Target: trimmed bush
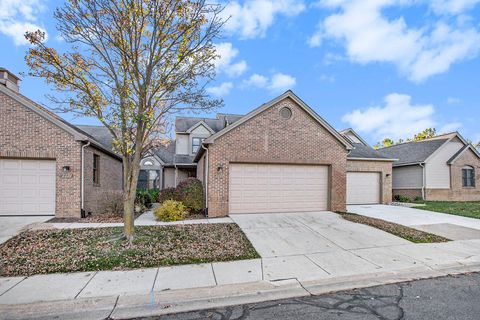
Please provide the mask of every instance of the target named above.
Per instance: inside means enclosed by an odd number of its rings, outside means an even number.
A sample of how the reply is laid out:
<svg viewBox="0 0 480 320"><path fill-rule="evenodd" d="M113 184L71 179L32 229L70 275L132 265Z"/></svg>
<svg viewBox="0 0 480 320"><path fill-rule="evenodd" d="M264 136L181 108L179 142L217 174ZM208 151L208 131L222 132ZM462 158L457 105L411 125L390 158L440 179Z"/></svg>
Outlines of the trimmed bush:
<svg viewBox="0 0 480 320"><path fill-rule="evenodd" d="M417 202L423 202L423 198L420 196L416 196L418 197L415 197L414 201Z"/></svg>
<svg viewBox="0 0 480 320"><path fill-rule="evenodd" d="M176 191L178 195L178 200L182 201L183 204L193 213L197 213L203 209L204 193L203 186L201 181L195 178L188 178L181 181L178 185Z"/></svg>
<svg viewBox="0 0 480 320"><path fill-rule="evenodd" d="M104 214L122 216L124 211L123 204L123 191L106 191L102 193L102 197L98 200L100 209L99 213Z"/></svg>
<svg viewBox="0 0 480 320"><path fill-rule="evenodd" d="M176 189L177 188L166 188L161 191L158 196L158 201L160 204L167 200L173 200L178 201L179 199Z"/></svg>
<svg viewBox="0 0 480 320"><path fill-rule="evenodd" d="M405 203L411 202L411 199L409 197L402 195L395 195L394 197L394 201L399 202L407 202Z"/></svg>
<svg viewBox="0 0 480 320"><path fill-rule="evenodd" d="M183 220L189 213L186 207L181 202L172 200L165 200L159 207L155 209L154 214L157 219L165 222L172 221L176 221Z"/></svg>

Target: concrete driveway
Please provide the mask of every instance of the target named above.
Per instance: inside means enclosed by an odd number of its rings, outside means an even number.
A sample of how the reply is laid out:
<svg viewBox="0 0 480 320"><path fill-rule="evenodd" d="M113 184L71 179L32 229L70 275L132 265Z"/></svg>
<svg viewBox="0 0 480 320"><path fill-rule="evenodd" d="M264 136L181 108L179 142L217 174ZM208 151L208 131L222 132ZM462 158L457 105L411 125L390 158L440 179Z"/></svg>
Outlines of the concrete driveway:
<svg viewBox="0 0 480 320"><path fill-rule="evenodd" d="M411 227L420 230L443 236L452 240L461 240L480 239L480 219L476 219L453 215L440 213L424 210L398 206L382 205L352 205L347 207L348 212L355 213L362 215L380 219Z"/></svg>
<svg viewBox="0 0 480 320"><path fill-rule="evenodd" d="M10 216L0 216L0 244L6 242L7 240L23 231L33 224L44 222L54 217L51 216L16 216L18 217Z"/></svg>
<svg viewBox="0 0 480 320"><path fill-rule="evenodd" d="M411 258L394 252L388 248L412 244L410 242L369 226L350 222L331 212L316 212L312 213L245 214L237 214L229 216L241 227L262 258L264 276L266 280L274 280L294 278L300 280L307 280L335 276L345 276L353 274L375 272L415 266L418 262Z"/></svg>

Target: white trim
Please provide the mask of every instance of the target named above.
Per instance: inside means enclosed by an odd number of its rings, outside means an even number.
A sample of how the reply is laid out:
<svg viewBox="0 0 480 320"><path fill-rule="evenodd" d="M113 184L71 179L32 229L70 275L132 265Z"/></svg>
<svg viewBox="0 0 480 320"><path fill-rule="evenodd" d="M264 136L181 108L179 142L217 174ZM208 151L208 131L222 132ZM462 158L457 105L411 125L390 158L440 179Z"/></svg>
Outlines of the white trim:
<svg viewBox="0 0 480 320"><path fill-rule="evenodd" d="M191 127L186 131L184 132L186 133L190 133L201 125L205 127L211 134L215 134L215 131L206 123L202 120L201 120Z"/></svg>
<svg viewBox="0 0 480 320"><path fill-rule="evenodd" d="M348 160L359 161L376 161L393 162L398 161L398 159L394 159L376 158L369 158L351 157L347 157L347 162Z"/></svg>
<svg viewBox="0 0 480 320"><path fill-rule="evenodd" d="M349 132L351 133L360 141L366 146L370 147L370 145L358 134L351 128L347 128L339 132L340 134L344 136ZM346 137L347 139L349 138L347 137Z"/></svg>
<svg viewBox="0 0 480 320"><path fill-rule="evenodd" d="M208 144L214 143L215 139L244 123L279 102L286 98L290 98L307 112L311 116L333 135L340 142L345 146L347 150L354 149L353 145L344 137L334 129L322 118L313 110L307 105L297 96L290 90L288 90L283 94L255 109L250 112L242 118L209 137L203 143Z"/></svg>

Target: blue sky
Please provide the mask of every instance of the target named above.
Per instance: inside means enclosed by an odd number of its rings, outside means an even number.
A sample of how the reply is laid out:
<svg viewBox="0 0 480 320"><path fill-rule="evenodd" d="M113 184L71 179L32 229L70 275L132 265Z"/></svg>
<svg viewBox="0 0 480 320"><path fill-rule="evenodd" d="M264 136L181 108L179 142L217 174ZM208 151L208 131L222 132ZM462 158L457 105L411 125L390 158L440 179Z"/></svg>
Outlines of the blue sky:
<svg viewBox="0 0 480 320"><path fill-rule="evenodd" d="M222 57L217 64L218 77L208 88L212 95L223 98L226 106L218 112L244 114L288 89L292 90L337 129L353 127L372 144L385 137L406 138L427 127L436 127L439 132L458 130L467 138L480 141L480 12L480 0L334 0L312 1L290 0L248 0L228 2L224 14L231 17L225 27L223 37L216 42L218 50ZM24 56L28 47L22 36L25 30L39 27L47 32L49 45L60 49L65 45L58 37L52 16L54 8L63 3L57 0L1 0L0 5L0 31L1 65L15 73L27 72ZM42 80L23 77L21 92L38 102L49 105L44 95L50 90ZM95 119L74 119L68 114L62 114L64 118L75 123L96 124Z"/></svg>

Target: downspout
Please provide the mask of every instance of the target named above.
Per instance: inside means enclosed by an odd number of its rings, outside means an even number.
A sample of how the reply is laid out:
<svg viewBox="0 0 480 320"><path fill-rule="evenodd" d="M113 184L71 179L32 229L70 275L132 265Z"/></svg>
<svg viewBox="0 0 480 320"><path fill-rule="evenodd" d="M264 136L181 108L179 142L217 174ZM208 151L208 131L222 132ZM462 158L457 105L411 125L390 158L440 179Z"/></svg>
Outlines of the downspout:
<svg viewBox="0 0 480 320"><path fill-rule="evenodd" d="M205 147L202 142L201 146L206 152L204 164L204 169L205 167L204 174L205 196L205 208L206 214L208 217L208 176L209 170L208 172L209 165L208 160L209 162L208 155L208 148Z"/></svg>
<svg viewBox="0 0 480 320"><path fill-rule="evenodd" d="M85 148L89 146L91 143L89 140L87 143L82 146L81 155L81 217L84 218L85 218L84 199L84 161L84 152Z"/></svg>
<svg viewBox="0 0 480 320"><path fill-rule="evenodd" d="M177 187L177 183L178 169L177 165L174 163L175 173L175 177L174 179L175 183L175 187Z"/></svg>
<svg viewBox="0 0 480 320"><path fill-rule="evenodd" d="M421 163L419 165L421 166L422 170L422 199L425 200L426 196L426 189L425 191L426 185L426 179L425 164Z"/></svg>

